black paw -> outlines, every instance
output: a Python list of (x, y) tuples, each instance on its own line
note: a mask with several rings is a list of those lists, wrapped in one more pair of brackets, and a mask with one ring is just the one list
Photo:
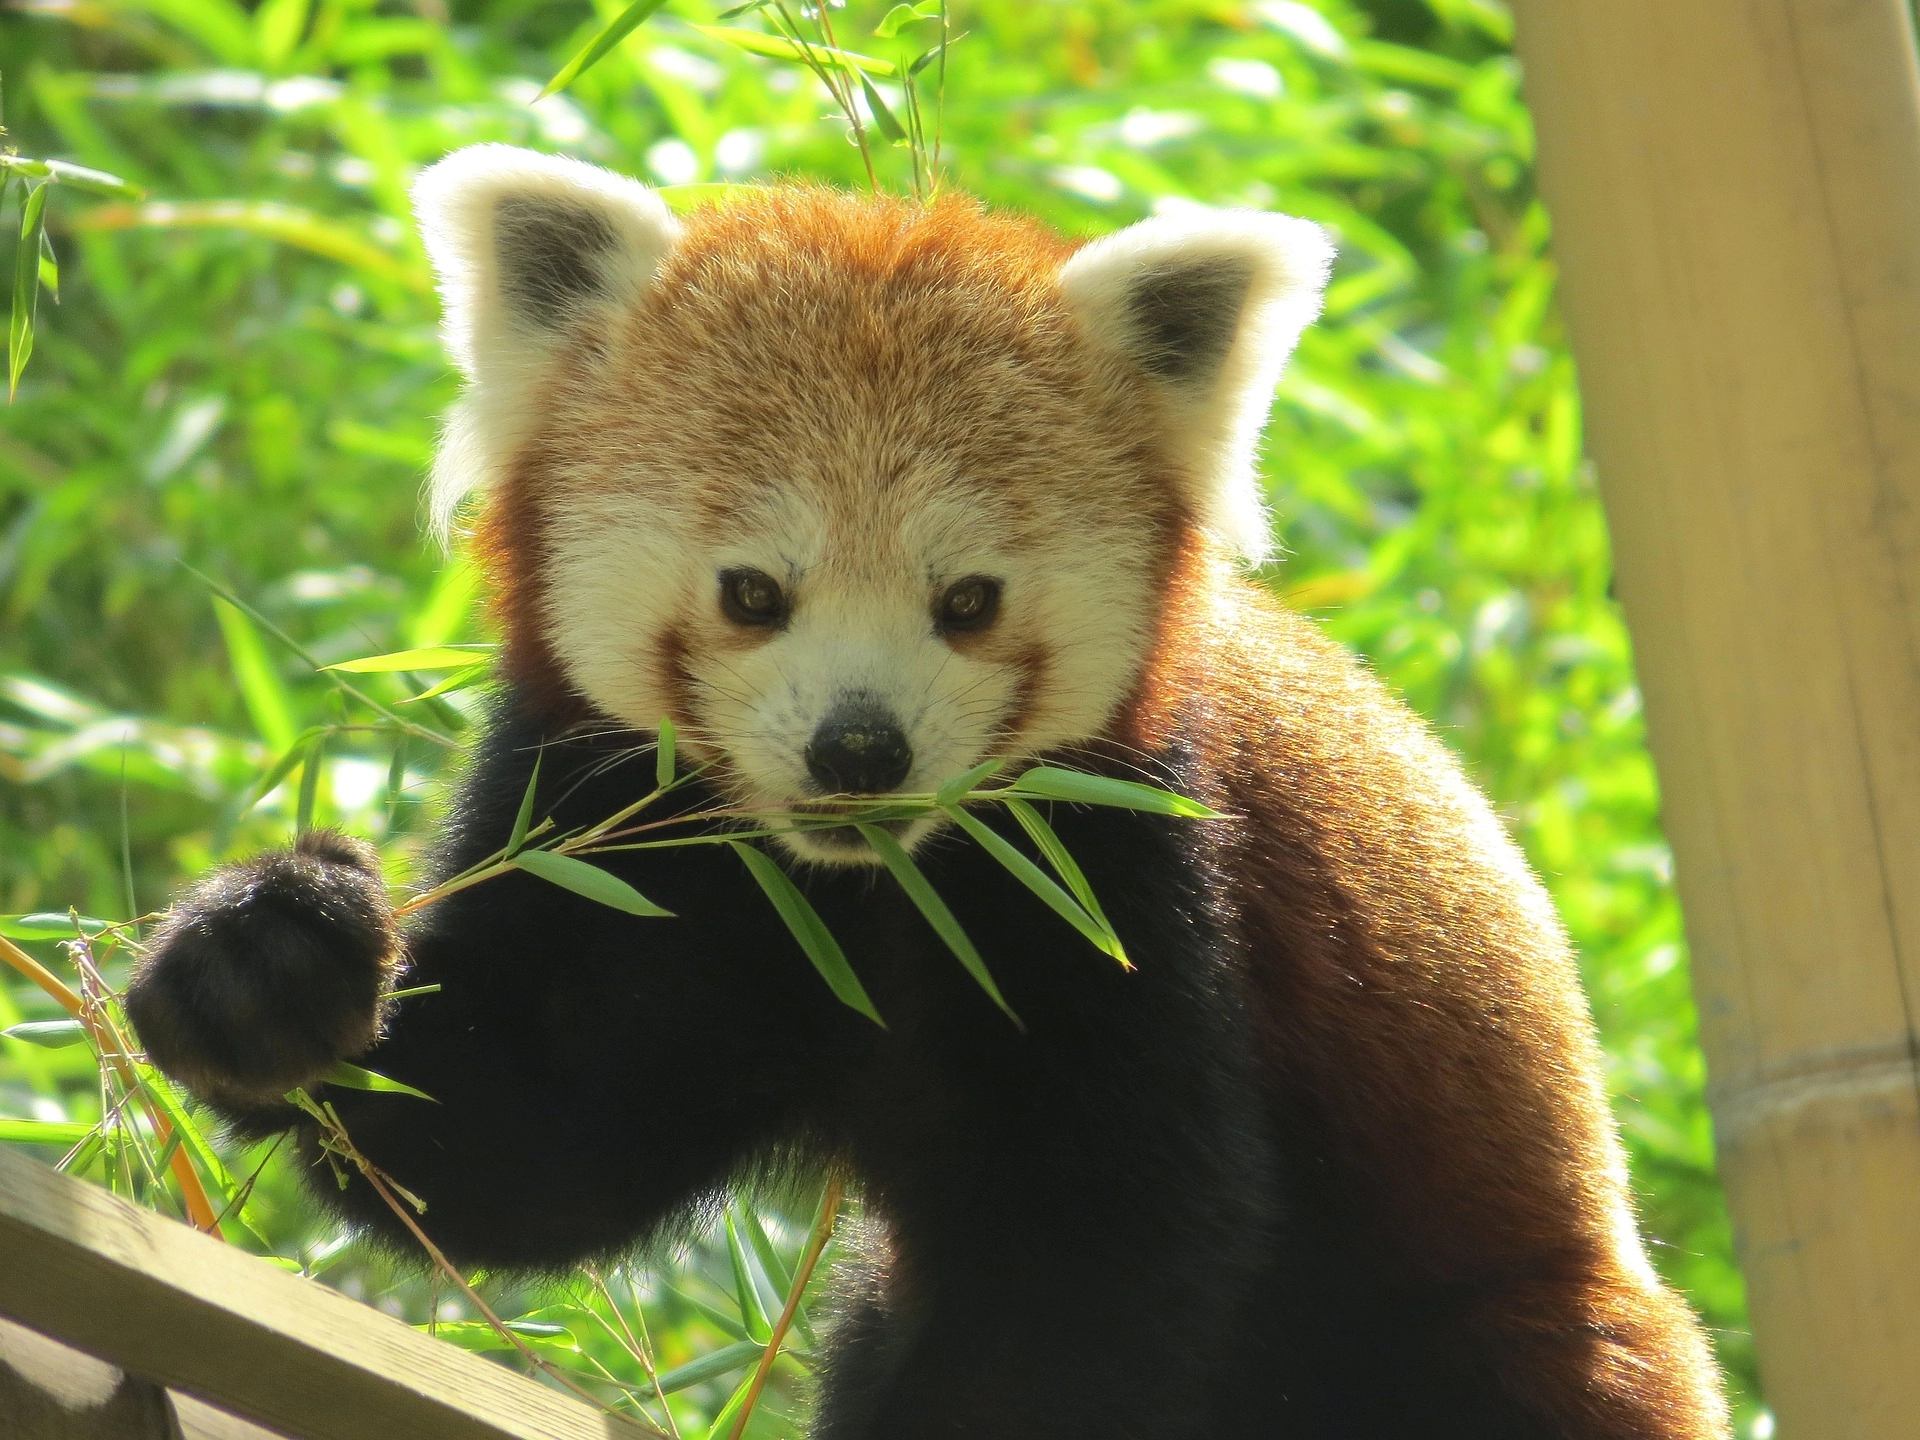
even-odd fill
[(276, 1102), (287, 1090), (318, 1080), (337, 1060), (365, 1052), (378, 1033), (382, 992), (400, 954), (391, 912), (372, 847), (336, 833), (316, 831), (302, 837), (291, 852), (275, 852), (214, 872), (183, 899), (155, 936), (126, 996), (126, 1009), (152, 1062), (203, 1099), (240, 1106)]

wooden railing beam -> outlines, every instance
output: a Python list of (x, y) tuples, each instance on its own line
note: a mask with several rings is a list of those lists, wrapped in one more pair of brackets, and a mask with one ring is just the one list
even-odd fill
[(228, 1246), (0, 1146), (0, 1315), (122, 1369), (298, 1440), (645, 1440), (652, 1432), (568, 1398), (499, 1366), (431, 1338), (317, 1283), (287, 1274)]

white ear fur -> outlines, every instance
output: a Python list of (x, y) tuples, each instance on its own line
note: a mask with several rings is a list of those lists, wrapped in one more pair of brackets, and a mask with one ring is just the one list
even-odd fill
[(469, 383), (464, 401), (450, 418), (435, 464), (430, 496), (434, 527), (443, 532), (461, 498), (482, 483), (521, 437), (536, 371), (550, 356), (552, 344), (584, 313), (627, 306), (643, 294), (679, 235), (679, 225), (657, 194), (639, 183), (585, 163), (499, 144), (482, 144), (458, 150), (420, 174), (413, 188), (414, 209), (442, 296), (444, 344)]
[(1279, 376), (1303, 329), (1317, 316), (1333, 250), (1325, 232), (1313, 223), (1281, 215), (1243, 210), (1196, 209), (1147, 220), (1091, 243), (1072, 256), (1059, 273), (1063, 292), (1091, 338), (1146, 370), (1167, 401), (1176, 457), (1200, 491), (1195, 500), (1202, 521), (1255, 564), (1268, 557), (1271, 539), (1254, 464), (1257, 444)]

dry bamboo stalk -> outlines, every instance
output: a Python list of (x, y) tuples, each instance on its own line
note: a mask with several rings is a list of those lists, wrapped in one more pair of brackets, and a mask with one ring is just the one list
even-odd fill
[(1609, 514), (1687, 916), (1716, 1131), (1766, 1389), (1786, 1440), (1907, 1440), (1920, 1435), (1920, 1077), (1914, 1040), (1920, 1005), (1920, 75), (1904, 0), (1517, 0), (1520, 43), (1602, 492)]

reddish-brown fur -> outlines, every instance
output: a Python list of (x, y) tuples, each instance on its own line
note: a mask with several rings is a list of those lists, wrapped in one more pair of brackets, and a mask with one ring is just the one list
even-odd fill
[(1345, 652), (1197, 542), (1173, 577), (1156, 652), (1117, 738), (1145, 747), (1170, 737), (1175, 722), (1223, 788), (1206, 799), (1234, 816), (1220, 836), (1254, 963), (1248, 986), (1262, 1032), (1273, 1111), (1290, 1143), (1327, 1158), (1325, 1211), (1351, 1217), (1351, 1252), (1371, 1260), (1384, 1284), (1457, 1296), (1452, 1340), (1463, 1363), (1492, 1363), (1510, 1392), (1582, 1440), (1710, 1440), (1726, 1433), (1716, 1374), (1691, 1311), (1622, 1250), (1623, 1173), (1601, 1082), (1600, 1055), (1568, 945), (1533, 876), (1466, 789), (1457, 765), (1428, 730)]

